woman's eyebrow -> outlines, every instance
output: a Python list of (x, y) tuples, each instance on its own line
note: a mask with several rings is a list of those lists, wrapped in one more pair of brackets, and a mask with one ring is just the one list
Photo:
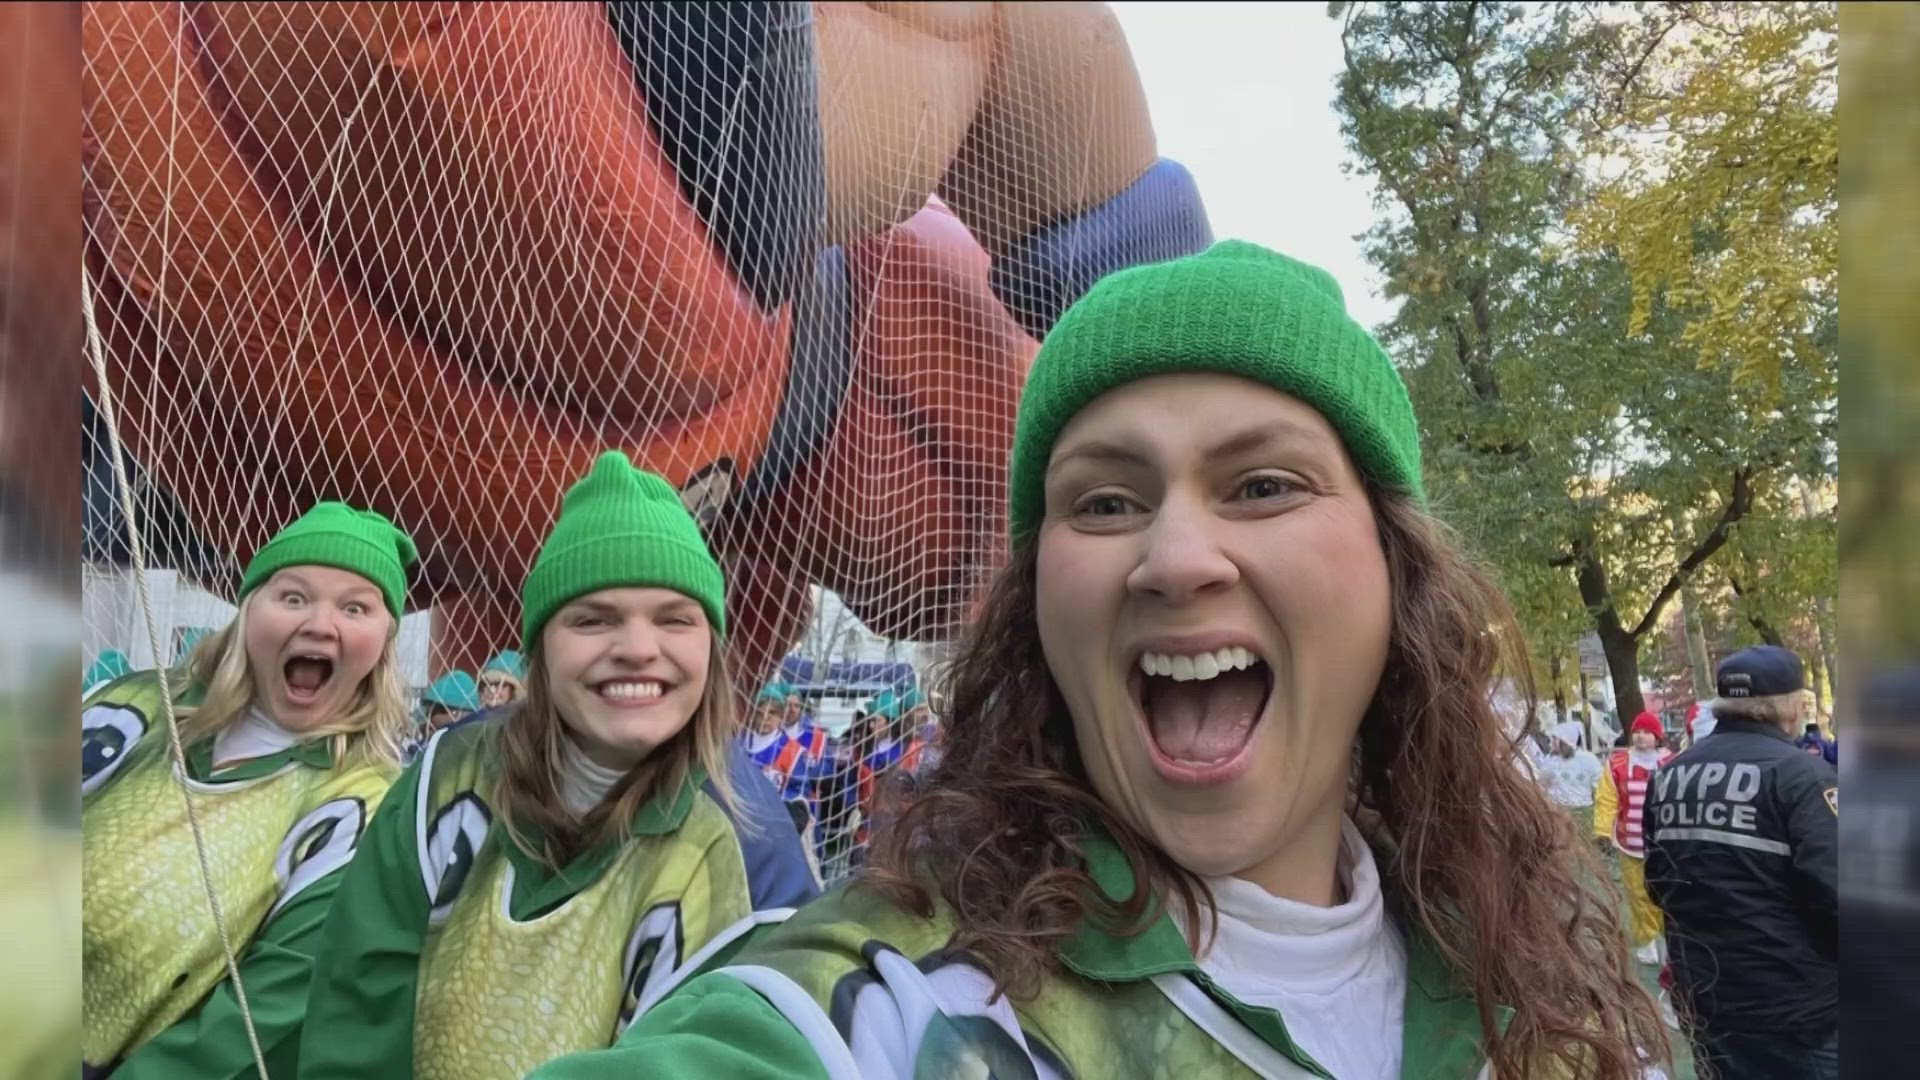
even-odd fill
[(1239, 455), (1279, 445), (1304, 445), (1310, 447), (1324, 447), (1328, 441), (1325, 435), (1309, 427), (1284, 420), (1273, 420), (1229, 434), (1207, 450), (1207, 457), (1222, 457)]
[(1047, 470), (1049, 475), (1068, 464), (1078, 460), (1117, 465), (1130, 468), (1148, 468), (1151, 464), (1147, 456), (1136, 450), (1124, 445), (1107, 441), (1091, 440), (1076, 444), (1054, 457)]
[[(1206, 449), (1205, 456), (1210, 459), (1237, 456), (1282, 445), (1295, 445), (1323, 450), (1329, 443), (1328, 435), (1307, 426), (1278, 418), (1229, 433)], [(1130, 469), (1150, 469), (1154, 463), (1146, 453), (1126, 443), (1092, 439), (1074, 444), (1054, 457), (1047, 469), (1048, 477), (1073, 462), (1107, 464)]]
[(619, 610), (615, 607), (602, 601), (592, 600), (578, 600), (567, 605), (563, 610), (605, 616), (615, 616), (619, 614)]

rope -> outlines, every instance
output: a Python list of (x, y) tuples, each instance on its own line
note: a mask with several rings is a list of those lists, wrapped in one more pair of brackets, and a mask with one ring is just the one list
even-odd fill
[[(105, 354), (96, 318), (91, 282), (83, 266), (81, 278), (81, 296), (88, 352), (99, 390), (99, 401), (109, 436), (113, 474), (134, 565), (136, 590), (150, 647), (156, 660), (162, 655), (159, 634), (146, 581), (147, 561), (140, 529), (136, 526), (135, 507), (118, 429), (117, 406), (108, 375)], [(205, 894), (260, 1080), (270, 1080), (264, 1056), (236, 960), (235, 952), (220, 901), (212, 881), (210, 864), (192, 790), (187, 783), (188, 773), (167, 665), (156, 663), (175, 779), (181, 792)], [(172, 203), (174, 176), (170, 167), (167, 206)], [(174, 109), (173, 129), (177, 135), (178, 109)], [(173, 215), (163, 214), (163, 230)], [(176, 69), (175, 101), (178, 93), (178, 73)]]

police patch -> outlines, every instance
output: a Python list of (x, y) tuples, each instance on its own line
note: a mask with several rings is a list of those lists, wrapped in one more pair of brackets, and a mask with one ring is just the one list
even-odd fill
[(1833, 814), (1837, 817), (1838, 788), (1827, 788), (1823, 794), (1828, 805)]

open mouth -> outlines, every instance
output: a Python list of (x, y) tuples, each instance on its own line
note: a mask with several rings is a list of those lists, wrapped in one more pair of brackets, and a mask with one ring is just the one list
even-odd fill
[(1220, 783), (1240, 775), (1249, 760), (1248, 751), (1272, 690), (1273, 672), (1264, 659), (1243, 646), (1227, 646), (1199, 652), (1141, 652), (1128, 674), (1128, 688), (1140, 715), (1157, 771), (1168, 781), (1184, 783)]
[(667, 687), (657, 680), (626, 680), (609, 680), (593, 685), (594, 692), (604, 701), (618, 707), (648, 706), (663, 697)]
[(297, 703), (306, 703), (316, 699), (333, 677), (335, 666), (331, 658), (314, 654), (303, 654), (290, 657), (283, 666), (283, 675), (289, 697)]

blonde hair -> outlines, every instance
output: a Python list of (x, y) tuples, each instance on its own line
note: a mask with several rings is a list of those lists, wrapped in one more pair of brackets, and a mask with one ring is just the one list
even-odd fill
[(604, 800), (584, 817), (576, 819), (561, 799), (561, 740), (571, 736), (551, 697), (542, 645), (537, 641), (528, 645), (525, 696), (511, 707), (494, 732), (499, 773), (493, 786), (493, 802), (512, 842), (524, 853), (557, 871), (579, 853), (610, 842), (625, 842), (632, 819), (655, 794), (677, 792), (697, 765), (704, 771), (723, 805), (731, 812), (734, 796), (727, 760), (738, 722), (721, 638), (716, 632), (711, 639), (708, 670), (699, 705), (683, 728), (626, 773)]
[[(411, 722), (395, 653), (399, 622), (395, 618), (374, 668), (362, 679), (347, 707), (327, 724), (302, 735), (302, 743), (322, 736), (331, 739), (333, 758), (337, 765), (366, 763), (398, 770), (402, 762), (402, 740)], [(188, 684), (205, 690), (198, 705), (177, 707), (182, 745), (190, 747), (215, 735), (244, 716), (254, 701), (256, 688), (247, 655), (244, 629), (259, 589), (242, 598), (237, 614), (223, 629), (199, 641), (184, 664)], [(176, 696), (188, 688), (175, 684)]]

